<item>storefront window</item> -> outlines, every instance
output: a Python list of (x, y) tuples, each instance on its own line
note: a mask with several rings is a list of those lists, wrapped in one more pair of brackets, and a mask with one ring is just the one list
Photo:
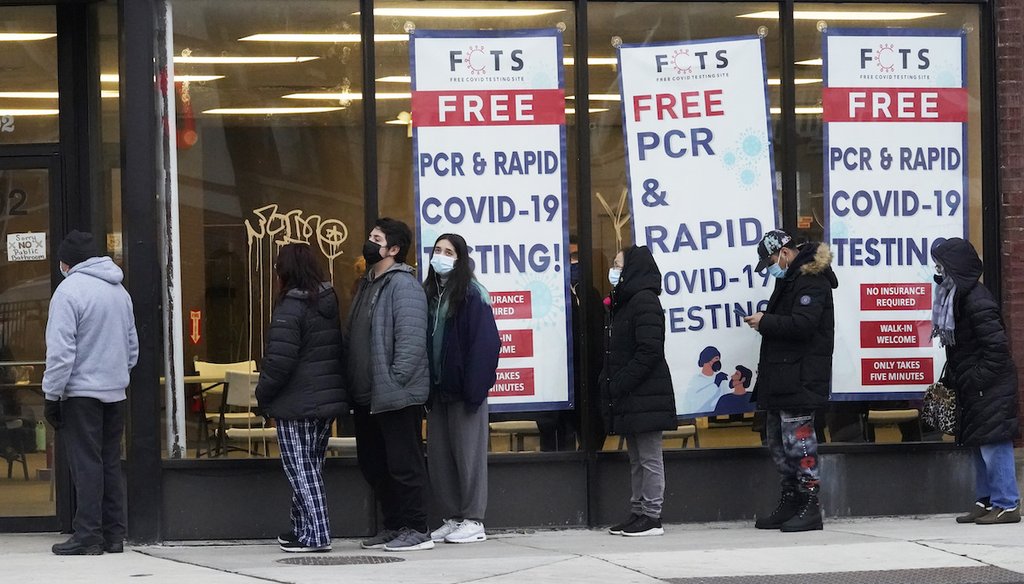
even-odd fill
[[(569, 216), (570, 232), (575, 228), (577, 157), (573, 97), (575, 93), (575, 14), (572, 2), (402, 2), (381, 1), (375, 3), (376, 69), (379, 208), (381, 215), (399, 218), (415, 230), (417, 210), (414, 201), (413, 142), (411, 125), (410, 76), (409, 42), (402, 38), (411, 30), (469, 30), (556, 29), (562, 31), (564, 78), (566, 101), (566, 149), (568, 192), (568, 208), (562, 211)], [(491, 451), (496, 453), (577, 450), (580, 445), (578, 432), (580, 416), (578, 407), (571, 410), (536, 412), (527, 411), (506, 412), (491, 410)], [(416, 254), (410, 254), (410, 262), (415, 262)]]
[[(854, 5), (798, 4), (795, 9), (795, 63), (780, 63), (778, 6), (771, 4), (735, 3), (601, 3), (590, 4), (591, 88), (592, 130), (590, 161), (593, 187), (594, 285), (604, 295), (610, 289), (604, 277), (616, 250), (633, 243), (620, 103), (620, 79), (612, 43), (655, 45), (663, 42), (730, 38), (756, 34), (764, 38), (770, 112), (776, 157), (776, 206), (781, 218), (794, 216), (798, 241), (821, 241), (825, 234), (824, 125), (822, 119), (822, 32), (832, 27), (853, 28), (938, 29), (962, 31), (966, 41), (966, 85), (967, 91), (966, 150), (967, 226), (970, 240), (982, 252), (981, 106), (978, 8), (964, 5), (884, 5)], [(830, 442), (893, 442), (943, 439), (939, 433), (921, 427), (918, 414), (920, 402), (889, 399), (882, 401), (854, 401), (833, 403), (818, 421), (819, 439)], [(752, 413), (742, 414), (681, 419), (679, 428), (664, 445), (690, 447), (759, 446), (764, 424)], [(784, 128), (781, 113), (782, 66), (786, 68), (795, 86), (795, 128)], [(797, 208), (785, 209), (781, 203), (782, 176), (795, 177)], [(795, 133), (796, 160), (781, 157), (783, 140)], [(693, 204), (711, 205), (720, 192), (700, 193)], [(604, 449), (620, 447), (619, 441), (608, 440)], [(670, 364), (687, 356), (668, 354)], [(852, 317), (837, 311), (836, 319)], [(748, 359), (756, 365), (756, 353)]]
[[(959, 31), (965, 41), (966, 53), (963, 70), (966, 75), (967, 115), (964, 137), (966, 151), (963, 155), (968, 237), (983, 258), (982, 213), (981, 78), (979, 36), (979, 12), (976, 6), (947, 4), (850, 4), (836, 5), (807, 3), (795, 5), (795, 69), (797, 78), (823, 78), (822, 32), (838, 29), (893, 29), (932, 31)], [(797, 222), (800, 238), (821, 241), (825, 228), (825, 136), (822, 112), (822, 82), (796, 85), (798, 111), (796, 148)], [(822, 428), (831, 442), (897, 442), (951, 440), (934, 429), (921, 425), (918, 413), (921, 402), (902, 400), (838, 402), (834, 400)], [(906, 167), (906, 172), (922, 172), (924, 164)], [(905, 143), (902, 136), (891, 145), (895, 148)], [(922, 204), (935, 211), (935, 204), (925, 200)], [(947, 65), (958, 68), (962, 65), (955, 61)], [(891, 265), (901, 264), (901, 259), (892, 259)], [(926, 261), (925, 271), (930, 273), (930, 261)], [(842, 354), (837, 342), (837, 359)], [(857, 318), (849, 312), (844, 318)], [(935, 171), (940, 170), (940, 163), (936, 161)], [(885, 51), (876, 44), (872, 49)], [(931, 193), (922, 191), (922, 195), (931, 197)], [(845, 316), (837, 313), (837, 320)], [(843, 260), (849, 263), (849, 254)]]
[(3, 7), (0, 22), (0, 130), (0, 145), (57, 142), (59, 134), (57, 95), (57, 45), (56, 14), (54, 8), (49, 6), (27, 7)]
[[(591, 132), (592, 220), (594, 254), (593, 285), (603, 297), (611, 291), (606, 274), (617, 251), (632, 244), (631, 207), (627, 190), (627, 167), (623, 136), (620, 80), (614, 44), (632, 45), (746, 36), (763, 36), (765, 63), (768, 79), (768, 94), (777, 173), (782, 170), (779, 156), (781, 140), (780, 55), (779, 25), (777, 21), (755, 22), (739, 16), (750, 13), (777, 10), (776, 4), (746, 3), (591, 3), (589, 37)], [(758, 446), (760, 442), (751, 413), (728, 416), (680, 419), (678, 430), (666, 434), (664, 444), (668, 448)], [(709, 205), (724, 192), (689, 193), (688, 205)], [(625, 444), (616, 435), (604, 441), (603, 450), (622, 450)], [(670, 365), (684, 356), (667, 354)], [(776, 191), (776, 201), (781, 202), (781, 193)], [(781, 188), (781, 181), (775, 180), (776, 187)]]
[(363, 239), (363, 131), (359, 3), (355, 1), (178, 0), (170, 1), (174, 68), (173, 89), (177, 167), (176, 185), (180, 216), (181, 286), (184, 338), (178, 339), (185, 359), (187, 457), (278, 455), (274, 430), (250, 405), (275, 294), (272, 266), (278, 249), (287, 242), (308, 242), (319, 255), (344, 307), (348, 307)]

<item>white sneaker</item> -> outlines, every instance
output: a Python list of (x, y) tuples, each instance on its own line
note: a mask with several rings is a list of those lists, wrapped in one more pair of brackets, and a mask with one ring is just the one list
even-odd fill
[(460, 522), (454, 519), (445, 519), (442, 526), (432, 532), (431, 537), (432, 541), (439, 542), (444, 541), (447, 536), (459, 528), (461, 524)]
[(462, 522), (456, 529), (444, 538), (445, 543), (466, 543), (477, 542), (486, 540), (486, 535), (484, 526), (481, 522), (467, 519)]

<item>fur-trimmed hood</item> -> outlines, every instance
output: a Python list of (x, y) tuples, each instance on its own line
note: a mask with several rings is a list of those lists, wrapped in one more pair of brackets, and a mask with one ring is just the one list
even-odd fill
[(828, 279), (833, 289), (838, 288), (838, 280), (831, 266), (833, 255), (828, 245), (821, 242), (809, 242), (799, 246), (797, 256), (787, 270), (787, 277), (796, 277), (800, 275), (822, 275)]

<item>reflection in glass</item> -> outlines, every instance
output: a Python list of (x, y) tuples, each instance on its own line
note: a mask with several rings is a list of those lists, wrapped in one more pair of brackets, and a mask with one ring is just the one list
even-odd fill
[(0, 145), (56, 142), (59, 137), (58, 112), (56, 15), (53, 6), (25, 7), (0, 7), (0, 22), (4, 22), (5, 32), (0, 35)]
[[(173, 0), (174, 99), (179, 197), (183, 307), (187, 413), (187, 456), (262, 456), (268, 454), (261, 435), (254, 448), (253, 436), (229, 430), (262, 426), (249, 407), (233, 405), (233, 394), (250, 390), (245, 383), (230, 384), (228, 372), (258, 371), (275, 292), (273, 265), (278, 249), (287, 242), (304, 241), (312, 245), (346, 308), (358, 273), (363, 227), (363, 136), (358, 1)], [(278, 452), (272, 427), (266, 432), (270, 454)], [(335, 432), (345, 434), (344, 422)]]

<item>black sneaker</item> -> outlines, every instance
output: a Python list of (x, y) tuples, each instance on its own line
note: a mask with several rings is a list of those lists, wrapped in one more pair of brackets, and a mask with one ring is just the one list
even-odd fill
[(382, 549), (390, 542), (396, 538), (399, 530), (383, 529), (374, 536), (368, 539), (362, 541), (360, 545), (362, 549)]
[(283, 532), (277, 536), (277, 542), (280, 544), (284, 544), (291, 543), (299, 541), (298, 537), (293, 532), (289, 531), (290, 532)]
[(76, 541), (73, 537), (64, 542), (53, 545), (51, 549), (53, 554), (58, 555), (103, 555), (103, 545), (99, 543), (89, 544), (85, 544), (77, 540)]
[(629, 537), (659, 536), (664, 534), (660, 518), (652, 518), (643, 514), (641, 517), (623, 529), (622, 535)]
[(323, 546), (315, 546), (303, 544), (299, 541), (292, 541), (294, 542), (281, 543), (279, 547), (285, 552), (294, 553), (307, 553), (328, 552), (332, 550), (332, 545), (329, 543)]
[(630, 514), (625, 520), (618, 524), (614, 525), (609, 528), (609, 533), (613, 535), (622, 535), (624, 529), (639, 519), (640, 515), (634, 513), (630, 513)]

